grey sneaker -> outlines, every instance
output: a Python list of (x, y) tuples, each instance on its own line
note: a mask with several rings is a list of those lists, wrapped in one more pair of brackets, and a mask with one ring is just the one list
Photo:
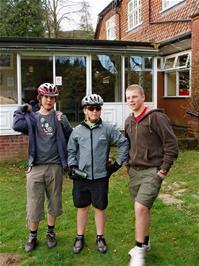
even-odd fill
[(76, 254), (80, 253), (84, 246), (84, 236), (77, 236), (75, 239), (73, 246), (73, 253)]
[(104, 237), (102, 236), (97, 236), (96, 240), (97, 248), (100, 253), (106, 253), (107, 251), (107, 245)]
[(48, 248), (52, 248), (56, 246), (57, 244), (56, 237), (55, 233), (47, 233), (46, 237), (47, 241), (47, 244)]
[(26, 252), (30, 252), (36, 248), (37, 242), (37, 238), (30, 235), (26, 244), (25, 245), (24, 249)]
[(149, 239), (148, 245), (143, 244), (143, 246), (148, 253), (151, 249), (151, 244)]

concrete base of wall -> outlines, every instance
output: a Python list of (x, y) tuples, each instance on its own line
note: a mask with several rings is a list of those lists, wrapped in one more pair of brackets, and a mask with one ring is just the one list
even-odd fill
[(0, 162), (14, 160), (22, 160), (27, 159), (28, 141), (28, 137), (24, 135), (16, 135), (14, 136), (0, 136)]

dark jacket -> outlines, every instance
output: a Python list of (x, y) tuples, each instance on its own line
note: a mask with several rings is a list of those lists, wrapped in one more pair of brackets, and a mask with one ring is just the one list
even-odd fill
[(125, 135), (128, 139), (130, 144), (129, 155), (127, 166), (134, 167), (132, 166), (143, 167), (157, 167), (162, 169), (168, 171), (173, 163), (177, 158), (178, 154), (178, 148), (177, 141), (169, 120), (162, 110), (158, 109), (155, 109), (150, 111), (143, 116), (139, 122), (136, 122), (132, 114), (126, 119), (125, 124)]
[[(36, 157), (36, 153), (35, 128), (37, 124), (36, 121), (35, 113), (33, 112), (23, 112), (23, 107), (19, 107), (14, 113), (13, 128), (16, 131), (20, 132), (29, 136), (29, 140), (28, 155), (29, 166), (35, 165), (34, 164), (34, 162)], [(56, 112), (54, 111), (53, 110), (54, 119), (54, 123), (56, 130), (56, 138), (58, 151), (63, 168), (67, 168), (67, 144), (70, 134), (72, 131), (72, 129), (67, 119), (64, 119), (64, 121), (62, 125), (58, 120), (56, 116)]]

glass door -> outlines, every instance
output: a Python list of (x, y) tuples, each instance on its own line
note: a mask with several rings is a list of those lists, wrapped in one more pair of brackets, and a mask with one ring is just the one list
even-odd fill
[(37, 111), (38, 109), (37, 93), (37, 89), (39, 85), (46, 82), (53, 83), (53, 57), (51, 56), (22, 56), (21, 59), (21, 70), (22, 92), (22, 103), (28, 103), (32, 105), (33, 109), (33, 111)]
[(56, 75), (55, 80), (60, 92), (60, 96), (57, 105), (57, 110), (59, 110), (66, 114), (70, 122), (73, 126), (83, 120), (83, 114), (81, 106), (81, 102), (82, 98), (86, 95), (86, 56), (55, 56), (55, 63)]

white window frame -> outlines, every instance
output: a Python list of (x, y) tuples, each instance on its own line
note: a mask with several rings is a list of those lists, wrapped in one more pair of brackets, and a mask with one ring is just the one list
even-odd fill
[[(172, 98), (176, 97), (177, 98), (187, 98), (191, 97), (191, 50), (183, 52), (177, 54), (169, 55), (171, 56), (167, 56), (162, 60), (164, 61), (163, 64), (162, 71), (164, 71), (164, 97)], [(179, 73), (183, 71), (187, 71), (188, 70), (189, 72), (189, 77), (190, 77), (189, 82), (190, 92), (189, 90), (189, 95), (179, 95)], [(168, 76), (167, 74), (173, 72), (177, 73), (176, 74), (176, 94), (171, 96), (172, 95), (168, 95)], [(186, 63), (182, 66), (177, 66), (178, 58), (183, 55), (187, 55), (187, 58)], [(168, 68), (166, 68), (166, 63), (169, 58), (174, 58), (174, 62), (172, 67)], [(190, 63), (190, 66), (187, 65)]]
[(186, 0), (162, 0), (162, 10), (166, 10)]
[(141, 24), (142, 23), (141, 18), (141, 9), (142, 5), (141, 4), (141, 0), (129, 0), (128, 5), (128, 31), (129, 31), (135, 28)]
[[(180, 69), (188, 68), (188, 63), (191, 62), (191, 51), (189, 50), (190, 51), (185, 51), (180, 53), (174, 54), (173, 54), (169, 56), (164, 57), (163, 62), (163, 70), (167, 70)], [(178, 58), (183, 55), (187, 55), (187, 59), (185, 64), (183, 66), (179, 66), (177, 65), (178, 59)], [(172, 66), (173, 67), (167, 68), (166, 65), (168, 60), (172, 58), (174, 58), (174, 62)]]
[(115, 15), (111, 17), (106, 21), (106, 40), (116, 40), (116, 34), (115, 19)]

